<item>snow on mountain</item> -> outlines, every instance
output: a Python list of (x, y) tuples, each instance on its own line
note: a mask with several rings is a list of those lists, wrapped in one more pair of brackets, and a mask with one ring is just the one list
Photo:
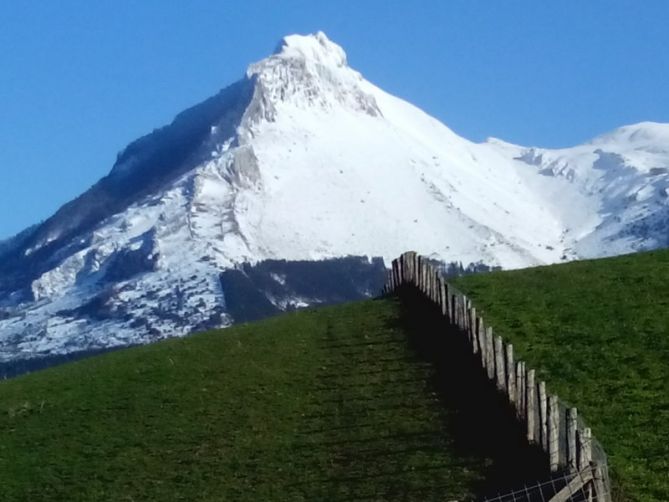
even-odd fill
[(510, 268), (669, 246), (669, 124), (644, 123), (627, 126), (576, 147), (556, 150), (522, 147), (494, 139), (479, 144), (468, 141), (417, 108), (380, 90), (347, 65), (346, 53), (323, 34), (285, 37), (271, 56), (250, 66), (243, 79), (206, 101), (178, 115), (174, 122), (132, 143), (119, 156), (109, 175), (46, 221), (0, 251), (0, 360), (144, 342), (231, 322), (220, 277), (222, 271), (267, 259), (318, 260), (352, 255), (391, 258), (410, 248), (435, 258), (485, 263)]

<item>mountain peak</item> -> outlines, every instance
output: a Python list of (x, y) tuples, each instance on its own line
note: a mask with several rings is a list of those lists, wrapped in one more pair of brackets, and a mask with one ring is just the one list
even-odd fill
[(309, 35), (291, 35), (284, 37), (272, 55), (248, 66), (247, 77), (255, 82), (255, 93), (246, 115), (246, 123), (254, 123), (262, 119), (274, 121), (279, 107), (289, 103), (294, 109), (318, 108), (330, 111), (341, 106), (350, 111), (359, 112), (372, 116), (382, 115), (373, 96), (361, 86), (364, 80), (360, 74), (348, 66), (345, 51), (321, 32)]
[(313, 61), (327, 66), (340, 67), (347, 66), (347, 57), (343, 48), (329, 39), (324, 32), (320, 31), (314, 34), (304, 35), (295, 34), (286, 36), (280, 41), (273, 55), (291, 58), (295, 58)]

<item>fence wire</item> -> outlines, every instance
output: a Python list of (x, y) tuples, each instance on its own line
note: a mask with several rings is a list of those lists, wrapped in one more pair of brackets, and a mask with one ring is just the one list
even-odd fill
[(553, 477), (548, 480), (531, 485), (527, 485), (512, 491), (483, 498), (483, 502), (605, 502), (610, 500), (610, 491), (597, 491), (595, 482), (595, 478), (601, 475), (600, 469), (593, 466), (576, 473), (563, 473)]

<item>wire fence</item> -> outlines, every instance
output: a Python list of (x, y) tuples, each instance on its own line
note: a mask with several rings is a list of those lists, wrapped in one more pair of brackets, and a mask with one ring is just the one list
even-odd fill
[(483, 502), (533, 502), (537, 501), (546, 502), (594, 502), (610, 500), (611, 494), (607, 491), (598, 493), (595, 486), (596, 480), (600, 474), (595, 466), (591, 466), (583, 470), (573, 473), (566, 473), (552, 477), (549, 480), (526, 486), (522, 488), (502, 494), (485, 497)]
[[(537, 381), (536, 370), (527, 367), (526, 362), (516, 358), (512, 344), (495, 335), (493, 328), (479, 315), (469, 299), (445, 280), (443, 271), (437, 263), (413, 252), (408, 252), (393, 261), (383, 293), (392, 293), (404, 287), (416, 288), (431, 302), (438, 307), (445, 318), (468, 341), (468, 345), (490, 381), (506, 398), (517, 419), (525, 429), (527, 442), (541, 447), (548, 458), (550, 469), (555, 477), (544, 483), (486, 500), (534, 500), (555, 502), (573, 500), (594, 500), (607, 502), (611, 500), (607, 457), (600, 443), (593, 437), (592, 432), (579, 414), (577, 408), (570, 406), (551, 393), (545, 381)], [(588, 477), (588, 483), (579, 483), (584, 477)], [(551, 495), (549, 487), (558, 490)]]

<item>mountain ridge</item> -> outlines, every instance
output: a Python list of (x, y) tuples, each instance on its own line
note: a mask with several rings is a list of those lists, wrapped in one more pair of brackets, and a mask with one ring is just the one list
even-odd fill
[[(643, 123), (623, 127), (572, 148), (552, 149), (519, 146), (493, 139), (478, 144), (467, 140), (418, 108), (379, 89), (348, 66), (345, 51), (320, 32), (311, 36), (286, 36), (272, 55), (251, 65), (242, 79), (175, 117), (171, 123), (131, 143), (119, 155), (109, 174), (42, 224), (0, 249), (0, 357), (105, 347), (183, 334), (223, 311), (222, 326), (232, 322), (225, 314), (226, 297), (218, 276), (222, 271), (267, 260), (326, 260), (347, 256), (394, 257), (410, 247), (430, 257), (447, 261), (479, 262), (513, 268), (669, 246), (669, 124)], [(66, 316), (99, 297), (116, 316), (103, 320)], [(168, 292), (179, 289), (188, 297), (173, 311)]]

